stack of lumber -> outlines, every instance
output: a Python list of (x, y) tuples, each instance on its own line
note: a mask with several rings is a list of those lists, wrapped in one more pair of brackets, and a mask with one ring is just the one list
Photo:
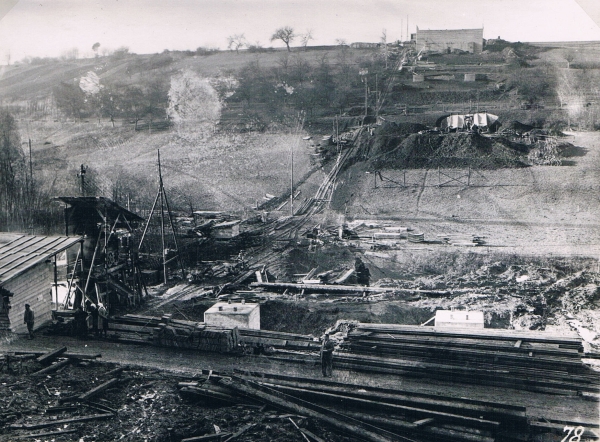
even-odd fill
[(320, 420), (335, 430), (352, 435), (361, 440), (374, 441), (410, 440), (415, 441), (477, 441), (492, 442), (505, 431), (529, 433), (525, 407), (499, 403), (395, 389), (391, 389), (266, 373), (239, 372), (235, 375), (203, 371), (208, 375), (207, 379), (193, 382), (180, 382), (179, 387), (181, 395), (210, 403), (235, 404), (264, 404), (283, 411)]
[(241, 328), (239, 331), (240, 338), (242, 343), (252, 346), (259, 346), (257, 345), (267, 346), (279, 349), (298, 350), (320, 350), (320, 343), (313, 340), (312, 336), (296, 334), (264, 330), (246, 329)]
[(407, 232), (407, 236), (408, 242), (415, 243), (420, 243), (424, 242), (424, 233), (420, 232)]
[(176, 320), (163, 317), (160, 324), (154, 329), (153, 342), (157, 345), (173, 347), (193, 349), (203, 351), (226, 353), (235, 351), (239, 349), (240, 337), (237, 328), (229, 329), (212, 326), (199, 322)]
[(578, 336), (555, 336), (542, 332), (483, 329), (476, 330), (462, 329), (447, 329), (389, 324), (373, 324), (359, 323), (348, 335), (334, 359), (336, 366), (370, 372), (390, 373), (439, 379), (454, 382), (489, 385), (565, 394), (576, 392), (598, 392), (600, 383), (598, 376), (582, 363), (583, 351), (581, 340)]
[(110, 324), (110, 329), (118, 331), (118, 340), (136, 342), (153, 343), (154, 345), (193, 349), (202, 351), (221, 352), (232, 352), (239, 349), (240, 337), (237, 328), (230, 329), (208, 325), (202, 322), (189, 321), (172, 319), (172, 315), (166, 315), (159, 317), (136, 315), (129, 314), (113, 319)]
[(195, 350), (217, 352), (235, 352), (243, 345), (251, 347), (271, 347), (276, 349), (316, 351), (321, 348), (319, 342), (313, 341), (313, 336), (264, 330), (237, 328), (232, 329), (208, 325), (207, 323), (173, 319), (171, 315), (166, 315), (159, 317), (128, 314), (114, 319), (110, 325), (111, 330), (117, 330), (119, 340), (124, 341), (152, 343), (161, 346), (195, 349)]
[(472, 247), (481, 245), (485, 244), (484, 236), (471, 235), (449, 234), (441, 234), (437, 235), (441, 240), (448, 244), (456, 246), (463, 246)]

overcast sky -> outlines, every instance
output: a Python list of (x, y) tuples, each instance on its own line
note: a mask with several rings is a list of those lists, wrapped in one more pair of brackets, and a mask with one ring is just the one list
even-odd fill
[(356, 41), (378, 41), (385, 27), (390, 42), (406, 37), (407, 15), (410, 33), (418, 26), (422, 29), (437, 29), (484, 28), (484, 38), (501, 37), (510, 41), (555, 41), (600, 40), (600, 0), (215, 0), (0, 0), (0, 63), (5, 64), (7, 53), (13, 62), (28, 56), (54, 57), (74, 47), (78, 48), (81, 55), (92, 55), (91, 46), (98, 41), (102, 48), (113, 49), (126, 45), (134, 53), (156, 53), (165, 50), (194, 50), (200, 46), (226, 48), (228, 35), (243, 33), (249, 42), (259, 42), (264, 46), (281, 46), (281, 42), (269, 42), (270, 36), (277, 27), (290, 25), (300, 34), (312, 28), (314, 39), (310, 45), (334, 44), (336, 39), (344, 39), (349, 43)]

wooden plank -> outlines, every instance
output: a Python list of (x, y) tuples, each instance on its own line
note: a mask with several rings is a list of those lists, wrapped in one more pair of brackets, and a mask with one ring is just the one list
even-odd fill
[(231, 442), (238, 439), (241, 436), (247, 431), (254, 427), (257, 424), (248, 424), (243, 427), (226, 439), (225, 438), (224, 442)]
[(114, 369), (107, 372), (102, 375), (110, 377), (113, 376), (119, 376), (125, 369), (125, 367), (118, 367)]
[(206, 435), (202, 436), (192, 437), (180, 440), (182, 441), (180, 442), (202, 442), (217, 441), (219, 442), (232, 435), (232, 433), (228, 432), (222, 432), (222, 433)]
[[(357, 293), (362, 294), (363, 292), (376, 293), (383, 293), (401, 291), (412, 292), (419, 292), (414, 290), (405, 290), (388, 287), (369, 287), (345, 285), (306, 284), (300, 283), (277, 283), (273, 282), (269, 283), (265, 282), (262, 283), (254, 282), (249, 285), (255, 287), (262, 287), (270, 289), (294, 289), (298, 291), (304, 290), (313, 292), (334, 293)], [(449, 294), (449, 291), (444, 293)]]
[(38, 429), (53, 426), (58, 426), (66, 424), (85, 422), (95, 420), (105, 419), (115, 416), (109, 412), (104, 414), (97, 414), (66, 419), (49, 421), (45, 422), (41, 422), (30, 424), (11, 424), (9, 428), (14, 429)]
[(311, 442), (309, 438), (307, 436), (300, 428), (296, 423), (291, 417), (288, 417), (289, 420), (298, 431), (299, 431), (306, 442)]
[(80, 431), (77, 429), (68, 429), (68, 430), (45, 432), (44, 433), (28, 434), (20, 436), (17, 437), (22, 438), (40, 438), (50, 436), (59, 436), (65, 434), (69, 434), (74, 433)]
[(109, 388), (119, 382), (120, 381), (116, 378), (112, 378), (91, 390), (87, 392), (82, 394), (79, 396), (79, 400), (83, 401), (88, 400), (103, 391)]
[(63, 347), (58, 348), (45, 353), (37, 358), (36, 361), (43, 364), (47, 364), (50, 363), (61, 355), (67, 351), (67, 347), (63, 345)]
[(68, 358), (58, 362), (43, 369), (31, 374), (31, 376), (43, 376), (56, 371), (63, 367), (67, 365), (71, 362)]
[(65, 358), (74, 359), (89, 360), (94, 359), (101, 358), (101, 353), (91, 354), (75, 353), (67, 352), (62, 355)]
[(413, 422), (413, 424), (417, 427), (428, 425), (431, 423), (435, 421), (435, 419), (433, 418), (426, 418)]
[(341, 284), (344, 282), (354, 273), (355, 269), (354, 268), (350, 268), (352, 269), (349, 269), (345, 272), (338, 278), (333, 281), (334, 284)]

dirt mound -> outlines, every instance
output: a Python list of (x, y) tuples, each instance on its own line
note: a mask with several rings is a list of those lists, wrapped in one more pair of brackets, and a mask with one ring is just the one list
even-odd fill
[(433, 167), (465, 167), (469, 166), (489, 169), (523, 167), (527, 166), (527, 159), (520, 147), (505, 139), (484, 137), (476, 133), (451, 133), (447, 134), (411, 134), (395, 149), (374, 158), (373, 163), (376, 168), (410, 168)]
[(428, 128), (422, 124), (414, 123), (393, 123), (385, 122), (375, 133), (375, 137), (371, 149), (372, 154), (376, 155), (382, 153), (388, 152), (398, 147), (403, 140), (410, 135), (426, 129)]
[(514, 130), (518, 132), (528, 132), (535, 128), (534, 127), (526, 124), (524, 124), (516, 120), (511, 121), (503, 124), (503, 129), (509, 129)]

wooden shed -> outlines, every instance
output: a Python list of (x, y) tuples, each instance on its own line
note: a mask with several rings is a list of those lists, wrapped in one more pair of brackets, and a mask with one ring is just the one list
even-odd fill
[(52, 304), (52, 289), (57, 280), (56, 255), (72, 247), (79, 247), (82, 241), (81, 237), (34, 236), (10, 233), (0, 233), (0, 329), (8, 330), (18, 333), (26, 332), (26, 326), (23, 322), (25, 304), (29, 304), (35, 315), (35, 328), (38, 328), (51, 320)]

